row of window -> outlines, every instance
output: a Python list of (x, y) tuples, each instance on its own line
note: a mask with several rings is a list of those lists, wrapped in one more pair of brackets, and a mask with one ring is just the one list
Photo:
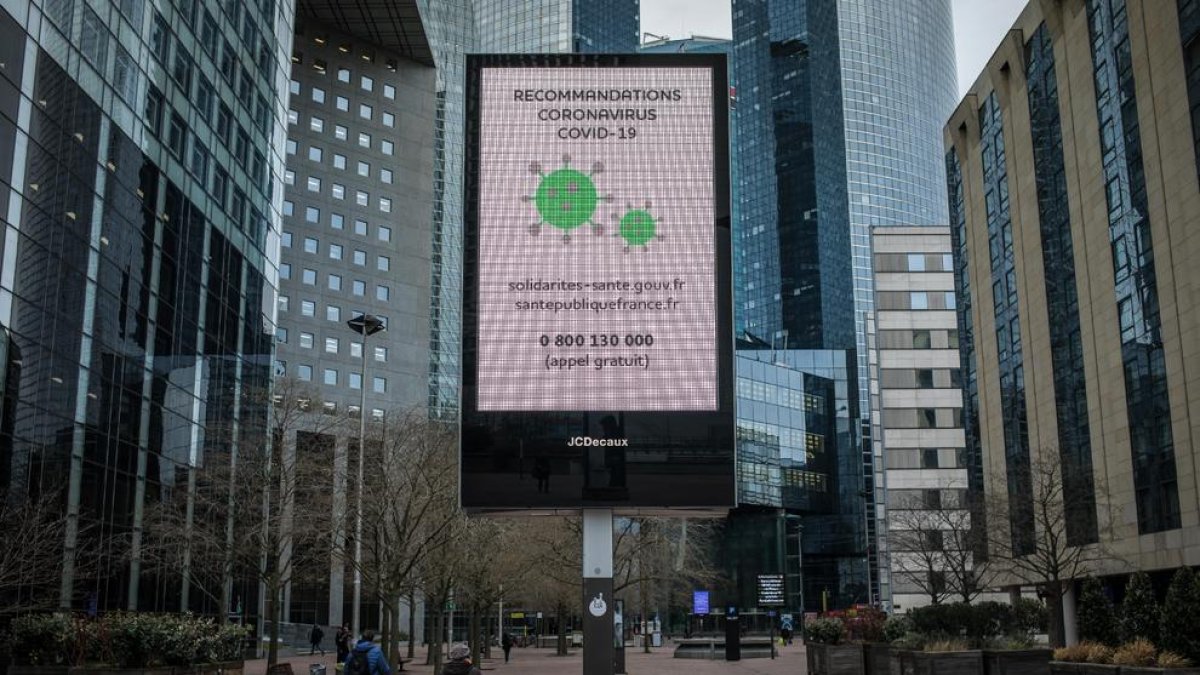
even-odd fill
[[(322, 383), (329, 386), (338, 386), (343, 379), (350, 389), (359, 391), (362, 387), (362, 373), (351, 371), (345, 374), (345, 379), (337, 368), (322, 368)], [(305, 382), (311, 382), (314, 378), (314, 366), (307, 364), (298, 364), (295, 373), (298, 380)], [(387, 378), (375, 375), (372, 379), (372, 391), (382, 394), (387, 392)], [(278, 361), (275, 367), (285, 373), (287, 369), (287, 361)]]
[[(319, 239), (305, 236), (302, 243), (304, 253), (319, 254)], [(355, 248), (352, 253), (352, 262), (356, 265), (365, 266), (367, 261), (367, 252)], [(376, 267), (378, 271), (385, 272), (390, 271), (390, 256), (376, 255)], [(334, 260), (343, 260), (344, 247), (339, 244), (329, 244), (329, 257)], [(282, 238), (282, 247), (291, 248), (293, 241), (293, 234), (285, 231)]]
[(875, 272), (953, 272), (953, 256), (949, 254), (937, 254), (915, 253), (910, 254), (896, 253), (880, 253), (875, 255)]
[[(331, 291), (343, 291), (343, 277), (337, 274), (329, 273), (327, 277), (327, 289)], [(317, 284), (318, 271), (304, 267), (301, 276), (302, 284), (313, 286)], [(351, 280), (350, 288), (353, 295), (361, 297), (365, 295), (367, 283), (362, 280)], [(376, 285), (376, 299), (385, 302), (390, 300), (390, 288), (385, 285)], [(280, 268), (280, 279), (292, 279), (292, 268), (290, 263), (281, 263)]]
[[(338, 403), (331, 401), (321, 401), (322, 413), (328, 415), (335, 415), (338, 411)], [(301, 410), (306, 412), (311, 411), (312, 399), (302, 398), (297, 398), (297, 407)], [(361, 409), (358, 405), (351, 404), (346, 406), (348, 417), (357, 418)], [(376, 421), (383, 421), (385, 417), (385, 410), (378, 408), (372, 408), (371, 417)], [(276, 375), (281, 377), (286, 374), (286, 361), (275, 361)], [(282, 401), (282, 396), (277, 395), (273, 398), (278, 403)], [(320, 437), (324, 434), (312, 434), (313, 437)]]
[(962, 408), (884, 408), (883, 413), (883, 424), (886, 429), (923, 429), (946, 428), (962, 428)]
[(954, 469), (966, 467), (966, 452), (964, 448), (887, 448), (885, 454), (887, 469)]
[[(353, 234), (360, 236), (368, 237), (369, 229), (369, 222), (360, 218), (355, 218), (353, 224)], [(341, 231), (345, 229), (345, 217), (341, 214), (332, 211), (330, 215), (330, 229)], [(376, 226), (376, 238), (382, 242), (390, 242), (392, 231), (390, 227), (384, 226)], [(306, 222), (318, 223), (320, 219), (320, 210), (314, 207), (306, 207), (305, 218)], [(292, 247), (293, 234), (288, 231), (283, 231), (283, 247)], [(289, 201), (284, 201), (285, 209), (289, 216), (294, 210), (294, 204)], [(330, 254), (331, 258), (340, 259), (341, 247), (337, 246), (338, 256), (333, 256), (333, 246), (331, 246)], [(306, 252), (317, 253), (316, 249), (308, 251), (308, 238), (305, 239)]]
[(960, 368), (945, 368), (943, 369), (884, 369), (880, 370), (879, 380), (881, 389), (923, 389), (946, 388), (956, 389), (962, 387), (961, 372)]
[[(315, 301), (302, 299), (300, 302), (300, 308), (301, 316), (308, 317), (316, 317), (317, 306)], [(326, 305), (325, 317), (328, 321), (335, 322), (340, 322), (342, 314), (341, 307), (336, 305)], [(290, 310), (290, 297), (282, 294), (278, 296), (277, 304), (279, 312), (286, 312)], [(382, 321), (385, 329), (387, 325), (387, 317), (379, 315), (374, 315)], [(351, 310), (350, 316), (357, 316), (364, 313), (358, 310)]]
[[(393, 141), (388, 139), (380, 139), (379, 151), (383, 154), (392, 157), (395, 152), (395, 145)], [(357, 137), (357, 142), (360, 147), (371, 149), (373, 142), (372, 134), (366, 132), (358, 132)], [(335, 139), (349, 141), (349, 129), (341, 125), (335, 125)], [(289, 138), (286, 144), (286, 150), (288, 155), (296, 155), (298, 146), (296, 140)], [(309, 159), (315, 161), (321, 161), (320, 155), (323, 151), (318, 147), (315, 159), (310, 148)], [(340, 167), (335, 166), (335, 168), (345, 168), (344, 166)]]
[[(297, 343), (300, 348), (311, 349), (316, 346), (316, 337), (312, 332), (300, 331)], [(328, 336), (324, 338), (324, 349), (326, 353), (339, 354), (341, 346), (341, 338)], [(353, 358), (362, 358), (362, 342), (352, 340), (348, 342), (349, 355)], [(388, 350), (387, 346), (374, 346), (373, 351), (375, 361), (382, 362), (387, 362)], [(287, 328), (279, 327), (276, 331), (276, 341), (282, 344), (289, 344), (289, 332)]]
[(881, 291), (877, 293), (879, 310), (954, 310), (957, 306), (954, 291)]
[(959, 345), (958, 331), (954, 329), (946, 330), (934, 330), (920, 329), (918, 330), (881, 330), (878, 334), (878, 348), (883, 349), (957, 349)]

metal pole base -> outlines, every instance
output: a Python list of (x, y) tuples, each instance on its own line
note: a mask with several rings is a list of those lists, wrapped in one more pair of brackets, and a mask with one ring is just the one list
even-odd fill
[(584, 509), (583, 514), (583, 657), (583, 675), (614, 675), (614, 633), (613, 564), (612, 513), (610, 509)]

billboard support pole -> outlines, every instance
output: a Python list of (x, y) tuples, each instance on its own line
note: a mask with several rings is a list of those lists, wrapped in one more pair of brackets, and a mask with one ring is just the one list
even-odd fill
[(613, 675), (615, 652), (613, 638), (613, 610), (615, 603), (613, 597), (613, 522), (611, 509), (584, 509), (582, 513), (583, 533), (582, 569), (584, 610), (583, 641), (583, 675)]

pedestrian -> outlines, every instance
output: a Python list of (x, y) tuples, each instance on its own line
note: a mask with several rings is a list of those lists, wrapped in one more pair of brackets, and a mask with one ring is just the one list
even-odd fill
[(510, 654), (513, 644), (513, 638), (509, 633), (505, 632), (502, 636), (501, 644), (504, 655), (505, 663), (509, 663)]
[(375, 633), (369, 629), (362, 633), (361, 638), (347, 657), (345, 662), (344, 675), (391, 675), (391, 668), (379, 646), (374, 643)]
[(317, 623), (315, 621), (310, 632), (310, 643), (311, 645), (310, 656), (314, 654), (317, 650), (321, 651), (322, 656), (326, 655), (321, 643), (323, 638), (324, 633)]
[(449, 660), (443, 667), (440, 675), (482, 675), (480, 669), (472, 664), (470, 657), (470, 648), (464, 643), (460, 643), (452, 646), (449, 653)]
[(351, 632), (347, 624), (342, 624), (339, 628), (335, 637), (335, 641), (337, 652), (337, 663), (344, 663), (350, 651)]

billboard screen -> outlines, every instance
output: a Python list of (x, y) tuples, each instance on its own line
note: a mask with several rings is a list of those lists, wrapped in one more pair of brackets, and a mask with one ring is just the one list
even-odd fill
[[(727, 85), (724, 55), (473, 55), (468, 57), (464, 248), (462, 504), (468, 508), (501, 510), (608, 503), (637, 509), (716, 506), (732, 504), (732, 347), (729, 263)], [(709, 493), (674, 494), (672, 485), (697, 470), (709, 479)], [(496, 466), (512, 468), (531, 485), (513, 483)], [(545, 486), (542, 474), (563, 476)]]

